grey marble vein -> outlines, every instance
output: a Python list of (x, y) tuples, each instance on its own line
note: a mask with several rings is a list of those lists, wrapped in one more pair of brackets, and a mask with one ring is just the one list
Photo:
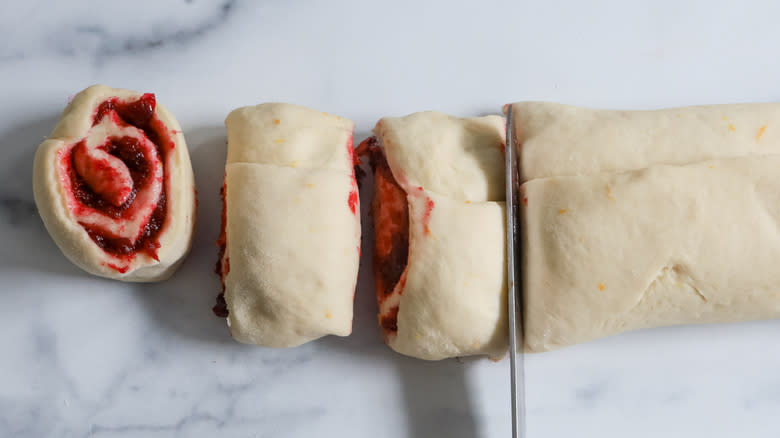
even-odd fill
[[(91, 57), (94, 63), (99, 66), (112, 58), (141, 54), (168, 47), (185, 47), (192, 44), (228, 22), (236, 7), (237, 0), (227, 0), (214, 4), (207, 16), (198, 21), (179, 26), (162, 22), (152, 23), (151, 27), (143, 21), (139, 21), (137, 31), (115, 31), (102, 22), (75, 25), (71, 27), (60, 25), (48, 30), (44, 37), (42, 50), (31, 50), (8, 47), (0, 50), (0, 64), (23, 61), (31, 55), (44, 56), (48, 53), (59, 56), (71, 57), (85, 55)], [(194, 2), (188, 1), (184, 7), (190, 7)]]
[[(217, 7), (212, 16), (201, 22), (194, 25), (179, 29), (167, 30), (154, 29), (151, 35), (114, 35), (101, 26), (93, 26), (77, 27), (74, 33), (77, 39), (81, 36), (90, 35), (100, 40), (100, 44), (95, 48), (93, 55), (96, 63), (100, 64), (108, 58), (125, 55), (133, 55), (172, 45), (181, 47), (190, 44), (195, 40), (207, 34), (228, 21), (237, 0), (227, 0)], [(60, 48), (61, 52), (67, 54), (67, 49)]]
[(119, 434), (142, 432), (175, 432), (178, 434), (186, 426), (198, 423), (213, 423), (219, 427), (224, 426), (224, 421), (207, 414), (192, 413), (182, 418), (174, 424), (157, 425), (143, 424), (117, 425), (107, 426), (96, 424), (91, 424), (87, 435), (88, 437), (109, 436), (115, 436)]

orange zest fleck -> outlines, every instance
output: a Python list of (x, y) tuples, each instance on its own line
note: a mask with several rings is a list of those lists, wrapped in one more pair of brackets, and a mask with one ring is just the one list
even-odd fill
[(433, 199), (427, 198), (426, 206), (426, 210), (423, 217), (424, 231), (427, 236), (432, 236), (429, 228), (429, 224), (432, 212), (435, 205)]
[(759, 130), (756, 136), (756, 141), (759, 142), (764, 133), (766, 129), (766, 125), (763, 125)]
[(729, 124), (729, 129), (731, 132), (735, 132), (736, 130), (733, 124)]
[(611, 194), (611, 189), (608, 184), (605, 187), (607, 196), (609, 200), (614, 201), (615, 201), (615, 199)]
[(282, 139), (278, 139), (274, 140), (275, 142), (275, 143), (279, 144), (284, 142), (286, 140)]
[(603, 283), (599, 282), (598, 285), (598, 287), (600, 291), (604, 291), (606, 287), (605, 286)]
[(280, 124), (280, 119), (274, 119), (274, 124), (278, 124), (276, 125)]
[(569, 209), (563, 208), (559, 210), (559, 215), (561, 215), (565, 214), (568, 210)]

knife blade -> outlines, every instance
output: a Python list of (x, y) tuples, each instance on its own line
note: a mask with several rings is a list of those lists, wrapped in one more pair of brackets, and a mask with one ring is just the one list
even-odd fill
[(506, 185), (506, 231), (507, 277), (509, 342), (512, 427), (512, 438), (525, 438), (525, 389), (524, 382), (522, 296), (520, 261), (518, 250), (520, 246), (519, 206), (519, 169), (511, 103), (507, 108), (505, 159)]

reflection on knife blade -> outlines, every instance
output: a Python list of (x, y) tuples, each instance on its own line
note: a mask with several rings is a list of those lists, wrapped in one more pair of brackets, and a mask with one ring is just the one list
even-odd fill
[(519, 213), (518, 193), (519, 189), (519, 173), (517, 159), (516, 139), (513, 128), (512, 105), (508, 105), (507, 111), (505, 160), (506, 182), (506, 198), (507, 202), (506, 215), (507, 280), (510, 357), (511, 408), (512, 414), (512, 438), (521, 438), (525, 436), (524, 369), (523, 365), (522, 296), (519, 258), (517, 250), (520, 244), (519, 233), (520, 229), (518, 221)]

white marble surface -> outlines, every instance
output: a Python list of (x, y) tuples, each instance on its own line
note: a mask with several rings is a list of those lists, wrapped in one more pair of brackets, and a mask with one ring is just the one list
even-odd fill
[[(360, 139), (379, 117), (432, 108), (463, 115), (496, 112), (505, 101), (543, 99), (602, 107), (646, 108), (686, 104), (780, 100), (779, 3), (771, 1), (485, 1), (481, 2), (417, 1), (154, 1), (113, 2), (97, 1), (4, 1), (0, 15), (0, 293), (0, 437), (196, 437), (505, 437), (509, 435), (508, 364), (483, 361), (429, 363), (398, 356), (383, 345), (377, 333), (369, 269), (361, 270), (353, 337), (324, 339), (293, 350), (272, 350), (236, 344), (210, 309), (220, 285), (213, 270), (225, 147), (224, 116), (233, 108), (275, 99), (303, 104), (355, 119)], [(190, 147), (199, 191), (199, 215), (193, 252), (172, 280), (156, 285), (131, 285), (90, 277), (68, 263), (47, 235), (32, 202), (31, 168), (34, 149), (51, 130), (69, 95), (95, 82), (153, 92), (178, 116)], [(780, 320), (727, 325), (659, 329), (627, 334), (526, 359), (529, 437), (779, 436), (780, 419)]]

